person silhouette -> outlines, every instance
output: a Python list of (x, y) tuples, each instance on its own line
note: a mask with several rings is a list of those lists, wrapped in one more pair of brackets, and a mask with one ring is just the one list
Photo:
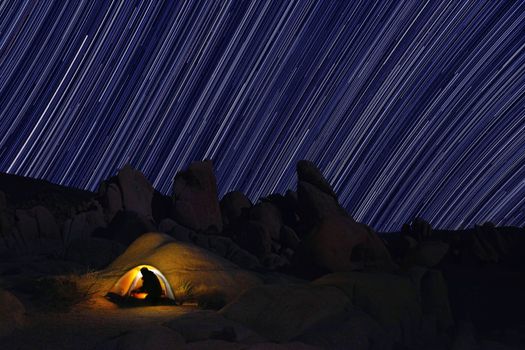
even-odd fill
[(143, 267), (140, 271), (142, 275), (142, 286), (139, 288), (133, 291), (133, 293), (147, 293), (145, 300), (152, 304), (156, 304), (159, 300), (162, 294), (162, 288), (159, 280), (155, 274), (147, 268)]

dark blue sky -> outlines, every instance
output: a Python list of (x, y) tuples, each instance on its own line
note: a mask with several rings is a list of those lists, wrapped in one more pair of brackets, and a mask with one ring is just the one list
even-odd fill
[(174, 174), (194, 160), (213, 159), (221, 195), (236, 188), (254, 199), (295, 187), (295, 162), (307, 158), (318, 164), (353, 217), (383, 231), (394, 230), (418, 214), (440, 228), (460, 228), (490, 220), (498, 224), (525, 224), (525, 1), (117, 1), (8, 1), (0, 3), (0, 171), (45, 179), (62, 184), (94, 190), (102, 179), (109, 177), (127, 162), (144, 172), (158, 190), (169, 194)]

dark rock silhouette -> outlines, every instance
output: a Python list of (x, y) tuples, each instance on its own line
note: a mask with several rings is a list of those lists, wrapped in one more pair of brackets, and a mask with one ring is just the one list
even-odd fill
[(104, 211), (98, 201), (94, 200), (89, 202), (90, 206), (85, 206), (77, 212), (71, 215), (72, 216), (64, 221), (62, 228), (62, 236), (65, 243), (67, 244), (72, 241), (78, 239), (83, 239), (91, 237), (97, 230), (101, 230), (107, 227), (106, 217), (105, 216)]
[(308, 183), (312, 185), (323, 192), (333, 197), (337, 202), (337, 196), (328, 182), (314, 163), (310, 161), (304, 160), (300, 160), (296, 165), (298, 180), (300, 182), (304, 182)]
[(143, 234), (148, 232), (152, 232), (156, 231), (156, 227), (152, 221), (138, 213), (134, 211), (125, 211), (123, 210), (118, 212), (105, 230), (101, 231), (97, 236), (111, 239), (123, 244), (128, 245)]
[(237, 191), (233, 191), (228, 193), (221, 199), (220, 203), (220, 207), (224, 224), (225, 226), (236, 223), (241, 217), (244, 209), (249, 209), (252, 205), (251, 201), (241, 192)]
[(365, 268), (384, 269), (390, 270), (395, 268), (391, 260), (389, 253), (381, 240), (376, 233), (365, 225), (356, 222), (337, 201), (337, 197), (318, 169), (311, 162), (301, 161), (297, 164), (298, 180), (297, 198), (298, 202), (298, 213), (301, 220), (309, 229), (308, 234), (303, 240), (299, 248), (300, 252), (295, 260), (296, 267), (303, 265), (306, 273), (312, 277), (312, 265), (316, 265), (322, 269), (318, 271), (348, 271)]
[(217, 189), (216, 180), (213, 171), (213, 165), (211, 161), (207, 160), (202, 162), (193, 162), (186, 171), (181, 171), (174, 177), (173, 194), (172, 218), (191, 229), (199, 231), (215, 230), (217, 233), (222, 231), (222, 217), (217, 196)]
[(118, 211), (122, 210), (133, 211), (148, 219), (153, 219), (152, 206), (152, 202), (154, 194), (154, 190), (152, 186), (143, 174), (127, 163), (118, 173), (115, 177), (101, 183), (98, 192), (98, 197), (105, 209), (107, 222), (111, 221)]

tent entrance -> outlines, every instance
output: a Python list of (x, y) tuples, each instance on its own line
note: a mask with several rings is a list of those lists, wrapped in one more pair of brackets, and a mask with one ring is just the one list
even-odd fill
[(107, 295), (111, 297), (119, 297), (123, 299), (145, 299), (148, 293), (134, 292), (142, 286), (142, 276), (141, 269), (146, 267), (149, 271), (153, 272), (159, 281), (162, 289), (162, 293), (161, 297), (164, 299), (168, 299), (175, 300), (171, 286), (165, 276), (156, 268), (150, 265), (138, 265), (127, 272), (121, 277), (119, 279), (108, 293)]

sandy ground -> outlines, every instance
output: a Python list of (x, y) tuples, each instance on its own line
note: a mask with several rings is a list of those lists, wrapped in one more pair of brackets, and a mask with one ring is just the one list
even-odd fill
[(15, 349), (91, 349), (108, 339), (115, 337), (123, 333), (134, 329), (151, 327), (153, 325), (159, 325), (179, 315), (190, 312), (195, 311), (196, 307), (186, 306), (157, 306), (118, 308), (105, 300), (100, 300), (95, 303), (91, 303), (87, 305), (81, 305), (66, 313), (43, 312), (28, 312), (24, 327), (14, 331), (11, 335), (0, 339), (0, 350)]

